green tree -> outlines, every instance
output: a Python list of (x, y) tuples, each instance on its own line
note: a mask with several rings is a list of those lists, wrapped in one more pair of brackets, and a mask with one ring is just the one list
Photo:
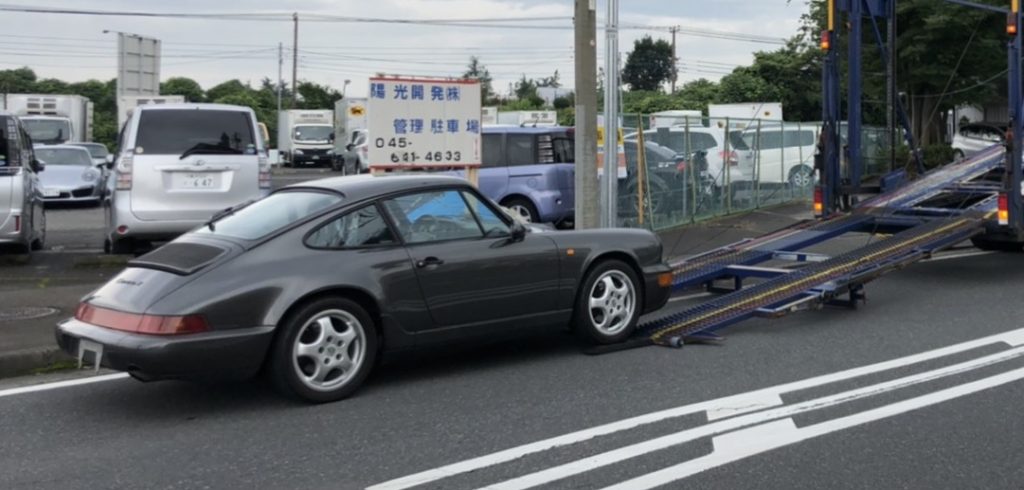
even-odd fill
[(297, 89), (300, 98), (299, 107), (303, 109), (329, 109), (333, 110), (335, 102), (343, 97), (341, 93), (330, 87), (307, 81), (299, 81)]
[(539, 96), (537, 92), (538, 85), (536, 81), (527, 78), (524, 74), (520, 80), (514, 84), (513, 92), (522, 110), (536, 109), (544, 106), (544, 99)]
[(217, 85), (206, 91), (206, 99), (212, 102), (215, 102), (230, 95), (244, 94), (249, 93), (252, 89), (247, 85), (236, 79), (233, 79)]
[(184, 96), (186, 101), (191, 102), (203, 102), (205, 99), (205, 94), (199, 83), (192, 79), (185, 77), (171, 77), (160, 84), (160, 93), (163, 95), (179, 95)]
[(701, 78), (684, 84), (673, 94), (678, 101), (678, 108), (688, 110), (702, 110), (706, 114), (708, 105), (716, 102), (719, 97), (719, 85), (706, 79)]
[(481, 101), (483, 105), (487, 105), (489, 101), (492, 101), (494, 94), (492, 83), (493, 79), (488, 70), (480, 61), (477, 56), (471, 56), (470, 61), (467, 67), (467, 71), (463, 74), (463, 78), (470, 79), (475, 79), (480, 81), (481, 91)]
[(536, 87), (543, 87), (560, 88), (562, 85), (560, 81), (560, 75), (558, 70), (555, 70), (554, 74), (548, 77), (544, 77), (536, 81)]
[(670, 43), (661, 39), (655, 41), (649, 36), (645, 36), (635, 42), (633, 51), (629, 53), (622, 74), (623, 83), (628, 84), (631, 90), (655, 91), (661, 89), (661, 84), (672, 79), (677, 72), (674, 60), (674, 54)]
[(30, 93), (34, 88), (37, 77), (33, 70), (27, 67), (0, 71), (0, 93)]

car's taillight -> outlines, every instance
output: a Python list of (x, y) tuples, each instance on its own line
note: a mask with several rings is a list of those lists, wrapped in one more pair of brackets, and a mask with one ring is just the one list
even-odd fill
[(999, 225), (1005, 226), (1009, 224), (1008, 199), (1007, 194), (999, 194), (997, 200), (997, 216)]
[(263, 189), (267, 189), (271, 188), (271, 174), (269, 162), (266, 156), (260, 155), (258, 160), (259, 168), (259, 174), (258, 178), (259, 182), (259, 188)]
[(148, 315), (128, 313), (94, 306), (83, 302), (78, 307), (75, 314), (75, 319), (90, 324), (115, 330), (152, 335), (173, 335), (197, 333), (208, 331), (209, 327), (204, 317), (200, 315), (171, 316)]
[(681, 172), (685, 172), (685, 171), (687, 167), (687, 162), (684, 160), (682, 160), (677, 163), (676, 167), (677, 171)]
[(726, 151), (720, 151), (719, 154), (723, 161), (724, 162), (731, 166), (737, 166), (739, 162), (738, 156), (735, 151), (724, 152)]
[(117, 171), (115, 189), (118, 190), (131, 190), (132, 186), (133, 162), (133, 155), (131, 150), (119, 159), (117, 166)]
[(823, 198), (823, 191), (820, 187), (816, 187), (814, 191), (813, 196), (813, 210), (815, 217), (821, 217), (824, 215)]

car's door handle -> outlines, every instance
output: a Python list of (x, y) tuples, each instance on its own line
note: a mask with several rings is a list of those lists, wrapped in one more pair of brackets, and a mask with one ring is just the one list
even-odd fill
[(424, 268), (429, 266), (433, 266), (442, 265), (444, 261), (436, 257), (428, 257), (421, 260), (416, 263), (418, 268)]

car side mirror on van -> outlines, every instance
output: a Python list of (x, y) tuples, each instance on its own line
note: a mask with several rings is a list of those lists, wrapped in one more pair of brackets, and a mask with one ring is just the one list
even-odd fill
[(33, 172), (37, 173), (41, 172), (45, 170), (45, 162), (43, 162), (37, 159), (33, 159), (31, 163), (31, 167), (33, 171)]
[(350, 143), (345, 146), (345, 147), (347, 151), (352, 151), (354, 147), (355, 146), (351, 143)]
[(113, 154), (107, 154), (106, 159), (106, 163), (108, 166), (108, 167), (113, 164), (114, 160), (114, 158)]
[(331, 142), (335, 141), (335, 133), (333, 132), (329, 134), (328, 138)]

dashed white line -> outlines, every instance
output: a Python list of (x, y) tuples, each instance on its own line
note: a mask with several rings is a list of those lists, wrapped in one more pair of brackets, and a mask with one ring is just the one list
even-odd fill
[(126, 373), (114, 373), (112, 374), (102, 375), (70, 380), (34, 385), (0, 390), (0, 397), (10, 396), (28, 393), (37, 392), (95, 383), (123, 379), (130, 376)]

